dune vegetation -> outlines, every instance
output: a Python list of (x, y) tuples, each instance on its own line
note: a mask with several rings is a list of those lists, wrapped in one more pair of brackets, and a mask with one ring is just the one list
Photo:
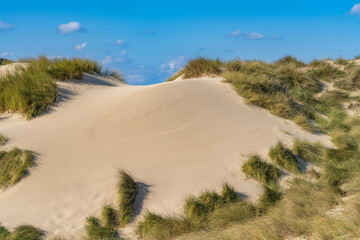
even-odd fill
[(6, 65), (14, 62), (12, 61), (7, 59), (1, 58), (0, 59), (0, 67), (2, 65)]
[[(269, 150), (268, 156), (273, 165), (257, 156), (252, 156), (243, 164), (242, 169), (246, 176), (251, 177), (265, 185), (263, 196), (255, 203), (242, 201), (255, 209), (253, 214), (243, 214), (244, 218), (234, 220), (233, 216), (244, 211), (236, 204), (219, 208), (222, 209), (231, 208), (231, 212), (215, 210), (225, 224), (215, 225), (208, 223), (202, 228), (176, 228), (165, 236), (169, 239), (289, 239), (295, 238), (314, 239), (355, 239), (360, 237), (360, 197), (359, 193), (360, 152), (358, 147), (360, 142), (360, 119), (357, 115), (359, 112), (360, 64), (354, 60), (348, 60), (341, 58), (334, 60), (315, 60), (308, 64), (300, 61), (293, 57), (288, 56), (272, 63), (236, 60), (229, 62), (209, 59), (195, 62), (206, 66), (193, 68), (192, 60), (182, 71), (192, 77), (208, 76), (207, 70), (197, 71), (215, 65), (220, 73), (216, 74), (234, 86), (235, 90), (251, 104), (267, 109), (273, 114), (295, 122), (305, 130), (318, 134), (326, 134), (330, 136), (335, 147), (330, 149), (319, 143), (314, 143), (295, 138), (292, 149), (279, 142)], [(155, 224), (151, 229), (148, 222), (147, 233), (142, 235), (144, 239), (164, 239)], [(285, 187), (278, 181), (282, 174), (278, 167), (291, 176)], [(305, 161), (308, 166), (306, 170), (300, 171), (298, 159)], [(157, 220), (168, 226), (171, 219), (157, 216)], [(199, 205), (199, 210), (204, 208)]]
[(9, 151), (0, 151), (0, 189), (5, 189), (17, 183), (28, 174), (29, 169), (35, 165), (35, 157), (33, 153), (29, 151), (25, 151), (15, 148)]
[(12, 232), (0, 225), (0, 239), (3, 240), (43, 240), (45, 235), (44, 231), (40, 229), (30, 225), (20, 225), (15, 228)]
[(101, 66), (96, 61), (84, 58), (61, 58), (49, 59), (43, 56), (37, 58), (21, 59), (22, 66), (18, 66), (14, 73), (9, 72), (4, 76), (0, 77), (0, 112), (17, 112), (25, 115), (29, 119), (36, 117), (47, 110), (57, 99), (58, 95), (58, 91), (56, 81), (82, 80), (84, 73), (92, 73), (112, 76), (122, 81), (121, 75), (115, 71), (103, 70)]

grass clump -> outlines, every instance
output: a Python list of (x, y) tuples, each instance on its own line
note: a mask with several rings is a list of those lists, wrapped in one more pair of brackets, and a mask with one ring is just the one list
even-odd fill
[(179, 77), (184, 74), (184, 70), (179, 70), (179, 71), (166, 80), (166, 82), (174, 81), (175, 80)]
[(28, 174), (29, 169), (35, 165), (35, 157), (32, 152), (28, 151), (23, 151), (19, 149), (15, 148), (15, 149), (8, 151), (0, 151), (0, 169), (3, 169), (0, 172), (0, 188), (3, 189), (7, 188), (17, 183)]
[(84, 58), (59, 58), (49, 59), (45, 56), (41, 56), (37, 58), (24, 59), (20, 61), (24, 62), (29, 63), (31, 68), (48, 73), (52, 78), (61, 81), (74, 80), (82, 80), (84, 71), (86, 73), (95, 73), (102, 74), (102, 66), (98, 64), (98, 62), (90, 59)]
[(13, 61), (7, 59), (1, 58), (0, 59), (0, 66), (3, 65), (5, 65), (13, 63)]
[(291, 172), (297, 173), (300, 172), (299, 165), (299, 164), (296, 157), (292, 152), (292, 151), (287, 148), (280, 142), (278, 142), (275, 146), (270, 149), (269, 154), (270, 158), (278, 165)]
[(138, 190), (137, 184), (131, 175), (125, 171), (121, 170), (120, 173), (119, 181), (118, 185), (119, 203), (119, 222), (120, 226), (124, 226), (127, 224), (131, 222), (134, 213), (135, 201)]
[(44, 239), (45, 233), (44, 231), (40, 229), (33, 226), (27, 225), (19, 225), (21, 226), (17, 226), (11, 234), (8, 240), (40, 240)]
[(4, 146), (8, 141), (8, 138), (1, 134), (0, 135), (0, 146)]
[(326, 150), (324, 146), (322, 144), (318, 143), (311, 143), (305, 140), (295, 139), (294, 138), (293, 152), (303, 160), (314, 164), (317, 165), (321, 165), (324, 161), (324, 155)]
[(5, 240), (9, 239), (10, 235), (11, 235), (10, 231), (6, 228), (4, 226), (0, 225), (0, 238), (1, 240)]
[(285, 65), (292, 64), (298, 67), (304, 67), (307, 65), (304, 62), (300, 61), (296, 58), (292, 56), (288, 55), (289, 56), (284, 56), (286, 57), (281, 58), (274, 63), (280, 65)]
[(57, 87), (55, 82), (48, 73), (29, 68), (22, 68), (14, 74), (8, 74), (0, 80), (0, 112), (10, 111), (11, 112), (19, 112), (26, 115), (28, 119), (38, 116), (43, 112), (47, 110), (51, 104), (55, 102), (57, 98)]
[(214, 211), (209, 217), (208, 223), (210, 227), (218, 228), (225, 227), (233, 223), (242, 223), (257, 216), (258, 213), (257, 208), (254, 204), (251, 203), (246, 201), (241, 201), (243, 202), (238, 202), (230, 204), (227, 205)]
[(271, 164), (264, 162), (259, 156), (255, 155), (250, 157), (246, 163), (242, 166), (242, 170), (245, 174), (248, 177), (252, 177), (258, 181), (264, 184), (268, 184), (275, 183), (281, 175), (281, 171), (276, 167)]
[(106, 226), (112, 227), (116, 227), (118, 224), (118, 214), (116, 210), (111, 206), (109, 205), (107, 205), (103, 207), (102, 212), (102, 218), (105, 225)]
[(184, 76), (184, 78), (194, 78), (198, 77), (207, 76), (219, 75), (221, 72), (220, 66), (221, 68), (222, 63), (219, 59), (213, 60), (214, 59), (198, 58), (190, 61), (188, 63), (183, 70)]
[(172, 217), (165, 218), (159, 215), (148, 212), (145, 216), (143, 221), (138, 224), (136, 228), (136, 233), (143, 239), (147, 239), (151, 240), (156, 239), (172, 239), (177, 236), (188, 232), (192, 230), (192, 224), (183, 218), (170, 218)]
[(113, 240), (117, 239), (116, 232), (116, 231), (113, 226), (103, 226), (101, 222), (98, 218), (94, 217), (88, 217), (86, 220), (86, 224), (85, 228), (86, 234), (86, 239), (89, 240)]
[(310, 63), (310, 65), (312, 68), (310, 71), (313, 75), (325, 81), (331, 81), (337, 78), (345, 77), (346, 75), (346, 73), (345, 72), (340, 70), (336, 67), (325, 61), (317, 61)]
[(347, 65), (349, 62), (349, 60), (345, 59), (342, 57), (338, 58), (335, 60), (336, 65), (337, 64), (342, 65)]

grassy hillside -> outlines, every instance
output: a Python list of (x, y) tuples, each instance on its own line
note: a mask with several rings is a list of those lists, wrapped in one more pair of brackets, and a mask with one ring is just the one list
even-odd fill
[(121, 81), (122, 79), (120, 74), (116, 72), (106, 71), (95, 61), (83, 58), (70, 58), (72, 59), (63, 58), (49, 59), (45, 57), (23, 59), (19, 61), (24, 63), (24, 67), (18, 67), (14, 73), (8, 73), (4, 76), (0, 78), (0, 112), (18, 112), (25, 115), (29, 119), (36, 117), (47, 110), (57, 99), (57, 95), (58, 91), (56, 81), (60, 81), (77, 80), (81, 81), (83, 77), (83, 73), (94, 73), (113, 76)]
[[(222, 224), (212, 224), (212, 220), (207, 220), (205, 225), (168, 233), (168, 239), (253, 239), (291, 239), (299, 237), (306, 239), (358, 239), (360, 235), (360, 152), (358, 147), (360, 143), (360, 91), (360, 62), (341, 58), (334, 61), (326, 60), (316, 60), (308, 64), (300, 61), (293, 57), (287, 56), (273, 63), (267, 63), (259, 61), (241, 61), (221, 62), (210, 59), (193, 60), (181, 71), (187, 76), (194, 77), (209, 76), (209, 71), (223, 77), (250, 104), (267, 109), (273, 114), (293, 121), (309, 132), (329, 134), (336, 148), (327, 148), (318, 143), (311, 143), (301, 139), (294, 139), (293, 150), (280, 143), (270, 149), (269, 158), (265, 161), (256, 156), (252, 157), (241, 167), (245, 174), (265, 184), (263, 197), (253, 206), (255, 213), (249, 215), (242, 206), (234, 205), (225, 206), (215, 214)], [(278, 168), (292, 177), (286, 184), (286, 188), (278, 182), (280, 176)], [(154, 226), (153, 231), (148, 230), (151, 234), (142, 237), (146, 239), (164, 239), (154, 230), (159, 228)], [(305, 172), (299, 169), (299, 158), (312, 166)], [(165, 218), (162, 222), (171, 221)], [(234, 217), (241, 214), (242, 218)], [(271, 159), (274, 165), (270, 164)]]

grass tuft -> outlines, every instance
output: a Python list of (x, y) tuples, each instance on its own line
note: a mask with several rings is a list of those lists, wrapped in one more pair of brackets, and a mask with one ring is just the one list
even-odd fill
[(0, 227), (0, 240), (8, 240), (11, 234), (9, 230), (3, 226), (1, 224)]
[(112, 206), (108, 205), (107, 205), (103, 207), (102, 212), (102, 219), (104, 223), (105, 226), (110, 227), (114, 227), (118, 226), (118, 216), (117, 212)]
[(219, 59), (213, 60), (214, 59), (200, 58), (190, 60), (183, 70), (184, 76), (184, 78), (193, 78), (205, 76), (210, 76), (219, 75), (221, 72), (220, 68), (222, 64), (222, 63)]
[(138, 188), (136, 183), (132, 176), (128, 173), (125, 171), (121, 170), (119, 174), (118, 192), (119, 196), (119, 222), (120, 226), (124, 226), (129, 223), (131, 222), (134, 213), (135, 201), (136, 196), (138, 192)]
[(272, 184), (276, 182), (280, 176), (281, 175), (281, 171), (276, 167), (271, 164), (264, 162), (259, 156), (255, 155), (250, 157), (246, 163), (242, 166), (242, 170), (245, 174), (248, 177), (252, 177), (258, 181), (264, 184)]
[(292, 151), (287, 148), (280, 142), (278, 142), (275, 146), (270, 149), (269, 154), (270, 158), (274, 161), (273, 162), (287, 170), (291, 172), (298, 173), (300, 172), (299, 165), (299, 164), (296, 157), (292, 152)]
[(21, 226), (17, 226), (11, 234), (8, 240), (40, 240), (44, 239), (45, 233), (44, 231), (38, 228), (28, 225), (19, 225)]
[(26, 115), (27, 119), (29, 119), (38, 116), (43, 112), (47, 110), (51, 104), (55, 102), (57, 98), (57, 87), (55, 82), (50, 75), (42, 71), (38, 71), (31, 68), (23, 68), (18, 70), (15, 74), (8, 74), (0, 80), (0, 112), (10, 111), (11, 112), (18, 112)]
[(298, 67), (304, 67), (307, 65), (304, 62), (300, 61), (296, 58), (292, 56), (288, 55), (289, 56), (286, 56), (276, 61), (275, 64), (282, 65), (292, 64), (297, 66)]
[(0, 59), (0, 66), (3, 65), (5, 65), (13, 63), (13, 61), (7, 59), (1, 58)]
[(0, 146), (4, 146), (8, 141), (8, 138), (1, 134), (0, 135)]
[(28, 151), (23, 151), (19, 149), (15, 148), (15, 149), (8, 151), (0, 151), (0, 169), (3, 169), (0, 172), (0, 188), (3, 189), (7, 188), (17, 183), (28, 174), (28, 170), (35, 165), (35, 157), (32, 152)]
[(116, 233), (115, 229), (111, 226), (102, 226), (101, 222), (98, 218), (94, 217), (88, 217), (86, 220), (86, 224), (85, 228), (86, 234), (86, 239), (89, 240), (113, 240), (117, 239), (116, 237)]
[(316, 165), (320, 165), (324, 162), (324, 158), (325, 152), (326, 150), (324, 146), (319, 143), (311, 143), (305, 140), (295, 139), (294, 138), (293, 152), (298, 156), (304, 161), (312, 163)]

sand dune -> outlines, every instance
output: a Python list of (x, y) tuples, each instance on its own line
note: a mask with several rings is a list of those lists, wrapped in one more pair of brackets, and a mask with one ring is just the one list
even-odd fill
[(241, 172), (240, 167), (249, 154), (256, 153), (265, 155), (271, 145), (280, 140), (290, 145), (294, 136), (331, 144), (326, 136), (316, 136), (303, 131), (291, 122), (278, 118), (259, 108), (246, 105), (230, 86), (219, 79), (200, 79), (184, 80), (148, 86), (129, 86), (106, 78), (87, 75), (86, 83), (59, 83), (60, 100), (50, 112), (30, 121), (15, 115), (0, 115), (0, 132), (12, 139), (8, 147), (15, 146), (38, 153), (38, 167), (31, 171), (31, 175), (12, 188), (0, 194), (0, 222), (7, 226), (29, 223), (40, 227), (52, 234), (78, 235), (82, 233), (86, 216), (99, 214), (101, 207), (106, 203), (116, 203), (116, 193), (117, 169), (122, 168), (131, 172), (137, 180), (143, 183), (146, 194), (142, 210), (147, 209), (159, 213), (175, 214), (180, 212), (184, 198), (190, 193), (195, 194), (205, 189), (219, 189), (225, 181), (235, 186), (236, 190), (253, 200), (261, 193), (261, 187), (254, 181), (245, 178)]

